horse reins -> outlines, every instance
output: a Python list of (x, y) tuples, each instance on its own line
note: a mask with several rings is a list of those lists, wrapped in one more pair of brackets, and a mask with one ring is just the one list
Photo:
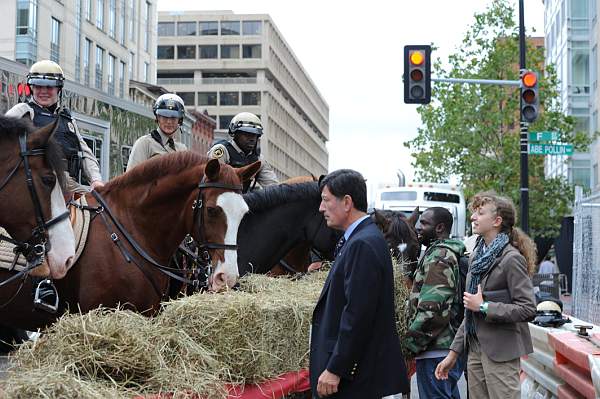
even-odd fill
[[(162, 298), (164, 295), (148, 272), (126, 249), (118, 235), (117, 230), (141, 258), (167, 276), (185, 284), (189, 284), (196, 288), (205, 288), (208, 284), (208, 278), (212, 272), (212, 261), (209, 249), (237, 250), (237, 244), (212, 243), (207, 241), (203, 230), (204, 220), (203, 209), (203, 197), (202, 190), (206, 188), (218, 188), (242, 193), (242, 185), (232, 185), (216, 182), (206, 182), (204, 177), (198, 185), (198, 194), (192, 205), (193, 211), (193, 220), (192, 231), (197, 223), (198, 228), (199, 248), (202, 255), (195, 259), (203, 270), (205, 278), (201, 285), (199, 279), (188, 279), (176, 273), (187, 273), (191, 271), (166, 266), (161, 264), (145, 251), (116, 218), (104, 198), (96, 191), (91, 192), (98, 203), (98, 207), (81, 206), (73, 203), (69, 204), (84, 210), (91, 211), (100, 214), (113, 242), (119, 249), (127, 262), (136, 264), (152, 284), (158, 296)], [(107, 218), (111, 220), (117, 231), (111, 228)]]
[[(27, 131), (19, 133), (20, 160), (7, 176), (0, 186), (0, 190), (4, 189), (8, 183), (23, 163), (26, 179), (26, 181), (33, 205), (37, 225), (32, 231), (31, 235), (27, 240), (21, 241), (5, 235), (0, 235), (0, 241), (6, 241), (15, 245), (14, 251), (15, 256), (9, 270), (13, 270), (17, 262), (20, 255), (24, 255), (27, 262), (26, 268), (0, 283), (1, 287), (28, 273), (29, 271), (38, 266), (44, 261), (46, 253), (50, 250), (51, 244), (48, 240), (48, 230), (54, 225), (65, 219), (69, 216), (68, 210), (46, 222), (43, 216), (40, 200), (33, 182), (33, 176), (28, 157), (45, 155), (46, 152), (44, 148), (27, 150)], [(56, 131), (58, 125), (55, 125), (51, 135)]]

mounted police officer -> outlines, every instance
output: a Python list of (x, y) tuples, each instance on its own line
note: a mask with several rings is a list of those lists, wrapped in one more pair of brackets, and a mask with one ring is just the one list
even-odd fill
[(215, 158), (236, 168), (243, 167), (261, 159), (261, 167), (254, 180), (249, 182), (244, 183), (243, 191), (246, 192), (250, 189), (253, 189), (256, 183), (263, 187), (278, 183), (277, 177), (271, 167), (260, 154), (259, 140), (263, 133), (263, 128), (260, 120), (256, 115), (247, 112), (243, 112), (234, 116), (229, 125), (229, 134), (232, 138), (227, 141), (222, 141), (215, 144), (209, 151), (207, 155), (211, 158)]
[[(17, 104), (8, 111), (5, 116), (19, 118), (30, 117), (36, 127), (42, 127), (54, 122), (58, 119), (58, 126), (53, 136), (61, 145), (65, 159), (66, 170), (68, 174), (66, 191), (77, 193), (85, 193), (93, 189), (103, 187), (99, 164), (94, 154), (83, 139), (69, 110), (61, 106), (60, 101), (65, 78), (62, 68), (55, 62), (48, 60), (43, 60), (33, 64), (27, 76), (27, 83), (31, 91), (32, 95), (28, 102)], [(51, 280), (45, 278), (41, 280), (34, 278), (34, 304), (36, 308), (51, 312), (57, 312), (58, 294)]]
[(154, 103), (153, 110), (158, 127), (147, 134), (137, 139), (130, 154), (126, 170), (128, 171), (138, 164), (155, 156), (180, 151), (186, 151), (187, 147), (182, 143), (174, 140), (175, 134), (179, 131), (184, 119), (185, 111), (185, 105), (183, 100), (175, 94), (168, 93), (160, 96)]

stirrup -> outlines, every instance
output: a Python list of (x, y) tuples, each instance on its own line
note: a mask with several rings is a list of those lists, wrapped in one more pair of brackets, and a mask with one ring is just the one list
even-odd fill
[[(53, 314), (57, 313), (59, 304), (59, 298), (58, 293), (55, 287), (49, 279), (44, 280), (40, 281), (36, 288), (35, 293), (34, 300), (33, 304), (36, 309), (45, 311)], [(40, 297), (40, 287), (43, 283), (50, 284), (54, 291), (55, 299), (54, 304), (43, 301)]]

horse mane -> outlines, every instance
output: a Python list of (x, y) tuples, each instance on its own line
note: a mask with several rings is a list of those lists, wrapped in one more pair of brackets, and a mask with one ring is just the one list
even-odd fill
[(403, 214), (399, 213), (394, 213), (396, 214), (391, 215), (389, 229), (391, 233), (396, 237), (408, 237), (412, 236), (416, 237), (415, 232), (414, 234), (414, 229), (410, 228), (408, 220)]
[[(107, 191), (112, 189), (141, 184), (146, 183), (149, 181), (157, 180), (165, 176), (180, 173), (185, 170), (201, 164), (205, 164), (210, 160), (205, 156), (191, 151), (177, 151), (179, 152), (170, 153), (154, 157), (136, 166), (129, 171), (109, 181), (102, 190)], [(222, 168), (222, 172), (226, 173), (225, 177), (228, 181), (231, 177), (230, 174), (235, 174), (235, 172), (228, 170), (231, 168)]]
[(291, 184), (284, 183), (268, 186), (263, 189), (244, 194), (243, 197), (249, 207), (250, 211), (258, 212), (273, 208), (273, 207), (287, 203), (310, 200), (316, 202), (320, 201), (320, 192), (318, 182), (311, 181), (307, 182)]
[[(37, 129), (29, 118), (21, 118), (5, 117), (0, 115), (0, 142), (10, 140), (18, 140), (19, 135), (24, 131), (25, 131), (29, 134), (37, 130)], [(50, 167), (56, 174), (61, 187), (65, 192), (66, 183), (65, 164), (63, 160), (64, 158), (61, 146), (52, 136), (45, 147), (45, 157), (47, 162)]]

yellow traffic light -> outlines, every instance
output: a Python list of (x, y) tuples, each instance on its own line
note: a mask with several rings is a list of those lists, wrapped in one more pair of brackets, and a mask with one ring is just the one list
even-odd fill
[(416, 66), (423, 64), (423, 63), (425, 59), (423, 52), (419, 51), (412, 51), (410, 55), (410, 61), (412, 65), (418, 65)]

